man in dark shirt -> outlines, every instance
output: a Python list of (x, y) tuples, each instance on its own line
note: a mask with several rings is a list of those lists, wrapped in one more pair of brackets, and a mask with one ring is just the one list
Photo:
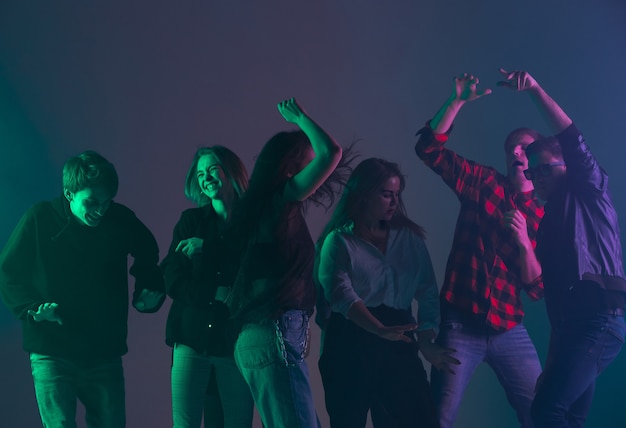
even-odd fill
[(0, 254), (0, 294), (6, 305), (22, 322), (24, 351), (29, 352), (36, 396), (43, 425), (52, 428), (75, 427), (76, 400), (80, 400), (85, 406), (88, 425), (93, 427), (122, 428), (125, 424), (124, 378), (121, 356), (127, 352), (128, 280), (128, 254), (135, 260), (129, 272), (136, 278), (132, 305), (141, 312), (155, 312), (165, 298), (163, 278), (158, 267), (158, 247), (153, 235), (131, 210), (111, 200), (118, 190), (118, 178), (113, 165), (97, 153), (89, 151), (70, 158), (63, 167), (63, 195), (53, 200), (36, 204), (25, 213)]
[(536, 428), (582, 427), (591, 404), (597, 376), (614, 360), (621, 350), (626, 332), (624, 321), (624, 297), (626, 293), (626, 277), (624, 273), (618, 221), (608, 186), (608, 176), (600, 166), (570, 118), (527, 72), (519, 72), (502, 84), (518, 91), (526, 91), (546, 120), (555, 136), (538, 140), (526, 149), (530, 167), (523, 173), (533, 182), (537, 196), (546, 202), (545, 215), (538, 232), (536, 252), (542, 266), (547, 311), (552, 327), (548, 357), (537, 387), (537, 394), (532, 406), (532, 415)]
[(433, 364), (431, 379), (433, 394), (442, 428), (453, 427), (464, 390), (478, 365), (484, 361), (494, 370), (522, 427), (532, 427), (530, 412), (536, 379), (542, 371), (536, 350), (523, 324), (522, 289), (535, 301), (543, 296), (540, 266), (534, 254), (534, 237), (544, 211), (533, 195), (532, 183), (524, 177), (523, 171), (527, 166), (525, 148), (540, 136), (536, 131), (526, 128), (517, 129), (510, 133), (504, 144), (508, 174), (501, 174), (493, 168), (466, 159), (444, 147), (454, 119), (464, 104), (491, 93), (489, 89), (482, 91), (477, 89), (478, 79), (468, 73), (455, 79), (452, 94), (430, 122), (419, 132), (420, 138), (415, 147), (416, 153), (455, 193), (461, 204), (451, 251), (447, 263), (445, 278), (440, 295), (442, 322), (436, 342), (444, 348), (452, 349), (460, 364), (452, 367), (449, 363)]

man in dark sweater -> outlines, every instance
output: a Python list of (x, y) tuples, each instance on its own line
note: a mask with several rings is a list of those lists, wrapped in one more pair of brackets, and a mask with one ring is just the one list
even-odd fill
[(29, 209), (16, 227), (0, 255), (0, 295), (7, 306), (23, 323), (23, 349), (29, 352), (37, 400), (43, 424), (47, 427), (75, 427), (76, 399), (80, 400), (86, 408), (86, 420), (90, 427), (125, 427), (125, 402), (123, 368), (121, 358), (127, 351), (128, 285), (128, 254), (135, 259), (129, 272), (136, 278), (132, 304), (139, 312), (156, 312), (164, 301), (164, 283), (158, 264), (158, 246), (152, 234), (130, 209), (112, 201), (118, 190), (118, 178), (114, 166), (99, 154), (89, 151), (69, 159), (63, 167), (63, 195), (51, 201), (41, 202)]

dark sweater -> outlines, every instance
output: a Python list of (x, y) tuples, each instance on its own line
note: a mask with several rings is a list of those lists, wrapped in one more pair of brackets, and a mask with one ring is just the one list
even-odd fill
[[(26, 212), (13, 232), (0, 255), (0, 293), (7, 307), (23, 322), (23, 347), (25, 351), (66, 358), (89, 361), (120, 356), (127, 353), (128, 282), (128, 254), (134, 259), (130, 272), (135, 278), (135, 297), (144, 289), (164, 291), (163, 279), (158, 266), (158, 246), (152, 234), (129, 208), (113, 202), (98, 227), (89, 227), (79, 224), (70, 211), (66, 198), (60, 197), (52, 201), (38, 203)], [(62, 325), (48, 321), (36, 322), (27, 314), (27, 310), (36, 310), (39, 304), (53, 302), (59, 304), (56, 312), (63, 321)]]

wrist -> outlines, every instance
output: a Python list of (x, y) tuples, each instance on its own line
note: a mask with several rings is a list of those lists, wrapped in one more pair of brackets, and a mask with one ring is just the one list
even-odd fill
[(450, 97), (447, 103), (450, 109), (451, 108), (457, 110), (459, 109), (465, 104), (466, 100), (463, 100), (455, 95)]
[(435, 336), (434, 331), (431, 329), (427, 330), (417, 331), (417, 338), (419, 342), (424, 342), (433, 343)]
[(531, 243), (532, 242), (526, 241), (528, 242), (519, 242), (518, 244), (520, 252), (522, 255), (527, 254), (534, 252), (534, 249)]

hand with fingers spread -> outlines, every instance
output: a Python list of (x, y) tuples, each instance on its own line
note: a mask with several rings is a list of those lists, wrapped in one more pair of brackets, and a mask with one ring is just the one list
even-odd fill
[(193, 238), (184, 239), (180, 241), (175, 250), (177, 252), (179, 251), (189, 258), (195, 255), (202, 254), (203, 239), (195, 237), (191, 237)]
[(55, 311), (59, 304), (51, 302), (47, 302), (39, 305), (36, 311), (32, 310), (29, 310), (28, 313), (35, 321), (40, 322), (45, 321), (56, 322), (60, 325), (64, 324), (63, 323), (60, 317), (56, 315)]
[(509, 72), (502, 68), (499, 69), (500, 72), (506, 80), (497, 82), (497, 86), (505, 87), (511, 89), (515, 91), (525, 91), (534, 88), (538, 86), (537, 82), (528, 72), (524, 71), (513, 71)]
[(455, 349), (443, 347), (431, 341), (418, 341), (419, 348), (425, 358), (432, 366), (441, 371), (445, 371), (451, 374), (456, 374), (452, 368), (453, 365), (461, 365), (460, 361), (452, 356), (456, 351)]
[(458, 101), (466, 102), (475, 100), (485, 95), (491, 94), (492, 90), (488, 88), (480, 91), (477, 87), (479, 81), (478, 77), (473, 76), (472, 74), (465, 73), (461, 76), (453, 78), (455, 83), (454, 87), (454, 91), (452, 95)]
[(446, 100), (443, 105), (432, 118), (430, 122), (431, 129), (437, 134), (442, 134), (448, 131), (457, 115), (466, 102), (470, 102), (492, 93), (492, 90), (488, 88), (481, 90), (478, 89), (479, 79), (473, 75), (465, 72), (462, 76), (454, 77), (454, 84), (452, 94)]
[(277, 107), (280, 113), (286, 121), (294, 124), (299, 125), (302, 118), (306, 117), (306, 114), (294, 98), (291, 98), (278, 103)]

